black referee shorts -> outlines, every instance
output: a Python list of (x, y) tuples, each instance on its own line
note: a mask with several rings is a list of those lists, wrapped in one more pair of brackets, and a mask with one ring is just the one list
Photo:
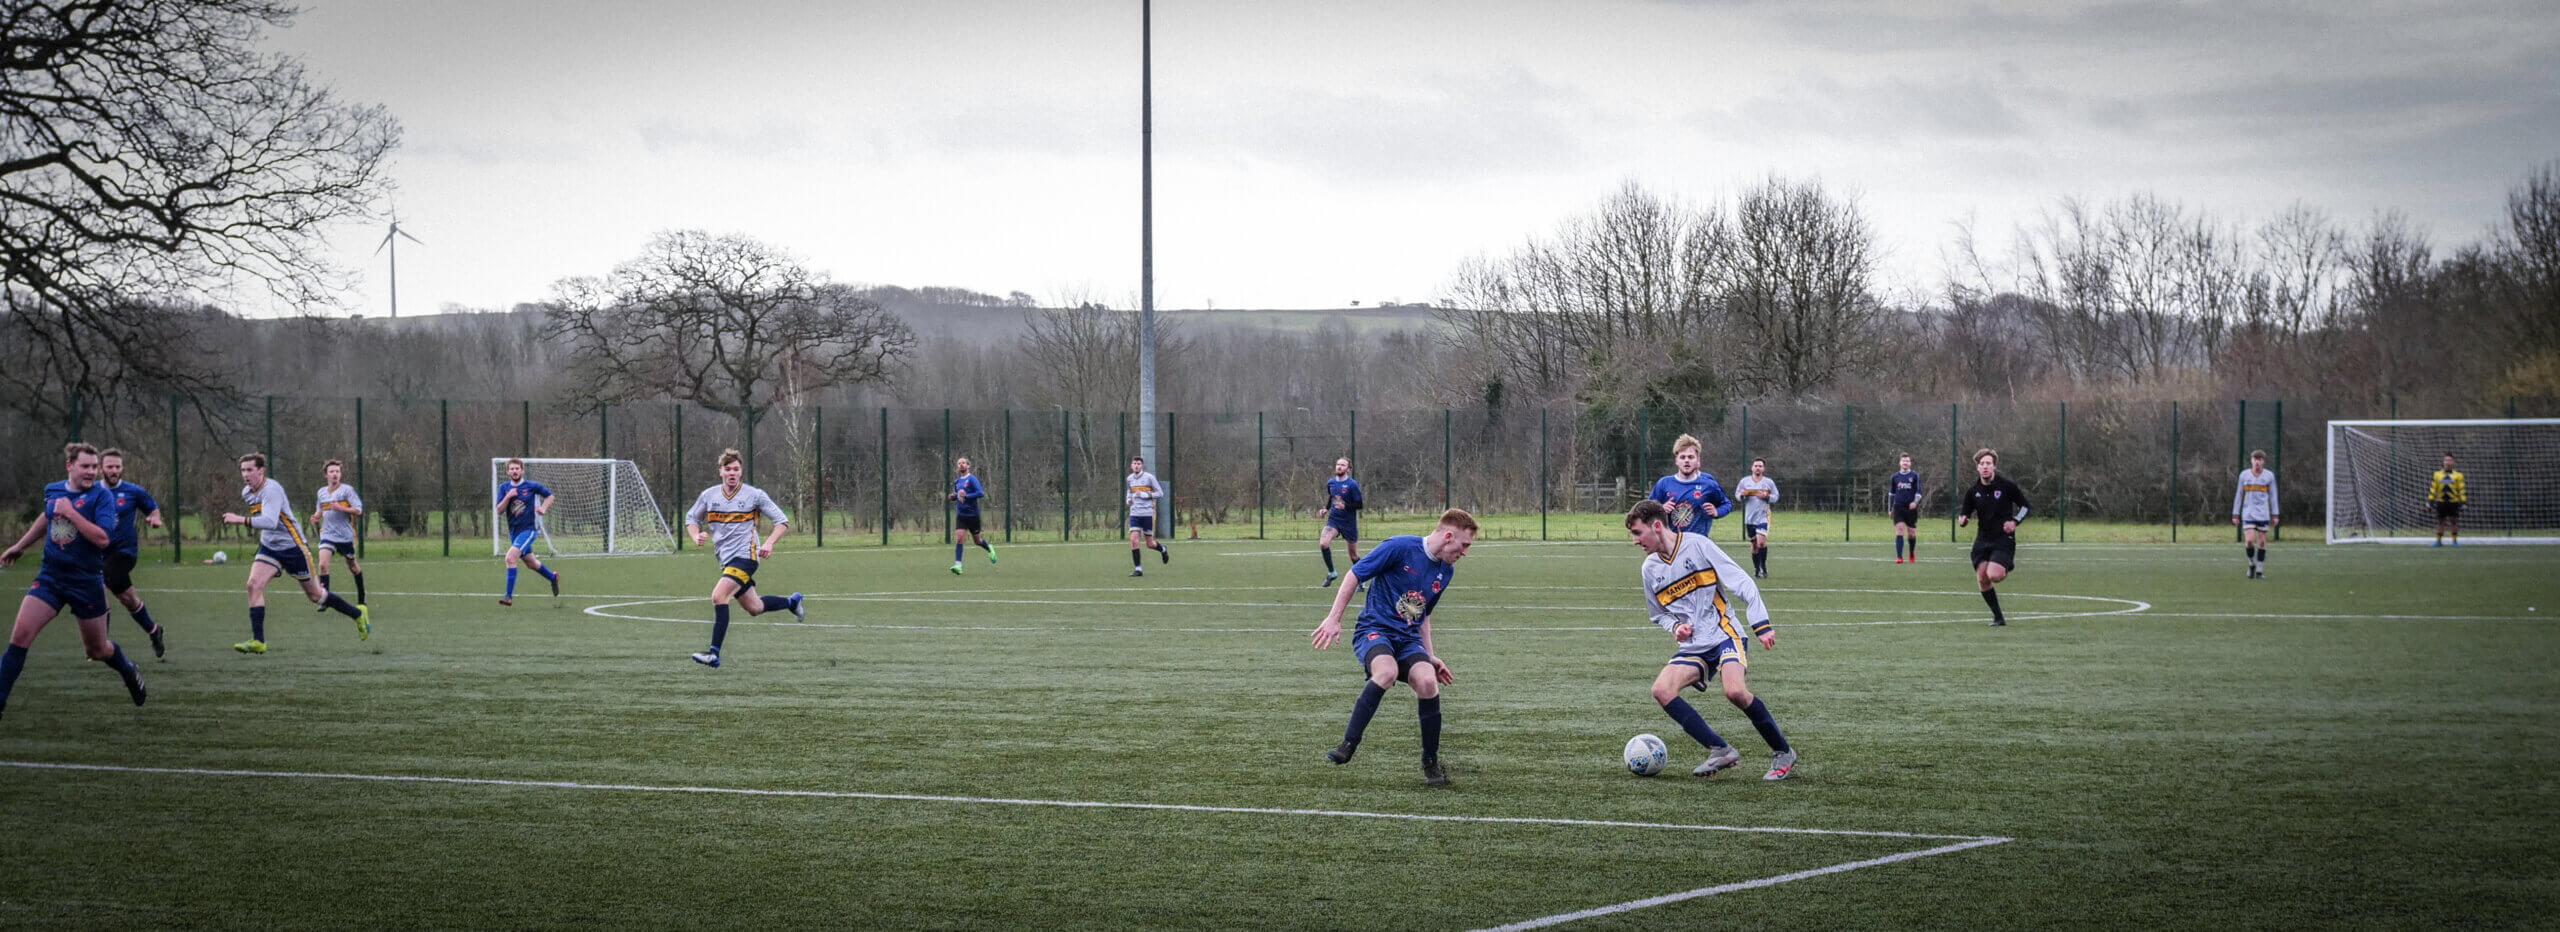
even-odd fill
[(2014, 569), (2016, 543), (2014, 537), (1993, 539), (1978, 539), (1973, 546), (1971, 553), (1972, 564), (1977, 568), (1986, 563), (1995, 563), (2006, 571)]

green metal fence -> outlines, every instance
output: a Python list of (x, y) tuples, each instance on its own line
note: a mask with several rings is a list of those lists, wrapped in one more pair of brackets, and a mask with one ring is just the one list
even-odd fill
[[(1160, 413), (1157, 472), (1175, 498), (1163, 531), (1174, 537), (1311, 538), (1333, 459), (1349, 455), (1368, 495), (1363, 528), (1375, 536), (1419, 529), (1446, 506), (1469, 508), (1500, 538), (1615, 539), (1618, 514), (1669, 469), (1673, 437), (1700, 437), (1709, 471), (1730, 486), (1760, 457), (1780, 486), (1775, 535), (1792, 540), (1886, 540), (1883, 481), (1906, 452), (1930, 483), (1926, 507), (1954, 530), (1950, 491), (1972, 480), (1971, 452), (1990, 446), (2039, 507), (2029, 533), (2048, 540), (2228, 540), (2231, 481), (2251, 448), (2267, 448), (2297, 535), (2321, 515), (2325, 421), (2341, 418), (2557, 416), (2560, 398), (2520, 398), (2484, 405), (2347, 404), (2305, 400), (1922, 404), (1759, 404), (1718, 408), (1585, 408)], [(366, 542), (399, 539), (405, 551), (475, 556), (487, 553), (489, 460), (505, 456), (622, 458), (635, 461), (672, 526), (695, 491), (716, 481), (714, 457), (728, 447), (745, 452), (750, 480), (776, 495), (815, 546), (947, 543), (955, 521), (946, 494), (956, 456), (971, 457), (986, 488), (984, 527), (1001, 542), (1109, 540), (1122, 533), (1121, 477), (1140, 433), (1134, 412), (807, 407), (720, 410), (668, 402), (585, 408), (521, 401), (274, 397), (208, 410), (180, 397), (128, 411), (83, 404), (67, 426), (0, 414), (0, 489), (18, 490), (17, 518), (33, 517), (41, 484), (60, 478), (56, 444), (74, 438), (125, 449), (130, 476), (158, 494), (175, 530), (153, 536), (177, 560), (193, 545), (245, 537), (217, 520), (237, 499), (236, 454), (259, 449), (297, 502), (308, 501), (326, 459), (341, 459), (367, 503)]]

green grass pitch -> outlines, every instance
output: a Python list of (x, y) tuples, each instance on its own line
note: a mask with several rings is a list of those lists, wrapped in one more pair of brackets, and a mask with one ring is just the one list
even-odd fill
[[(392, 556), (370, 563), (374, 637), (274, 586), (266, 656), (244, 656), (243, 566), (145, 564), (136, 575), (172, 639), (165, 664), (119, 610), (113, 631), (150, 678), (150, 705), (132, 708), (112, 674), (81, 659), (67, 618), (43, 633), (0, 723), (0, 925), (62, 927), (1495, 927), (1695, 891), (1722, 892), (1575, 920), (1566, 927), (2531, 926), (2560, 911), (2560, 674), (2560, 555), (2550, 548), (2279, 545), (2267, 581), (2246, 581), (2236, 545), (2029, 544), (2003, 598), (2013, 625), (1988, 629), (1959, 547), (1931, 540), (1919, 565), (1893, 565), (1889, 543), (1781, 543), (1770, 565), (1778, 650), (1754, 652), (1750, 679), (1804, 755), (1796, 779), (1764, 784), (1768, 749), (1720, 696), (1694, 702), (1747, 756), (1710, 780), (1685, 776), (1702, 754), (1645, 696), (1670, 643), (1637, 609), (1636, 552), (1625, 544), (1486, 542), (1464, 560), (1439, 612), (1437, 642), (1459, 677), (1444, 699), (1450, 788), (1421, 787), (1410, 692), (1392, 693), (1351, 766), (1324, 763), (1358, 687), (1348, 650), (1307, 647), (1327, 594), (1308, 542), (1188, 541), (1133, 580), (1122, 546), (1011, 545), (951, 576), (947, 548), (811, 548), (797, 536), (761, 572), (768, 593), (811, 592), (809, 625), (736, 615), (723, 669), (688, 662), (707, 639), (708, 555), (558, 560), (567, 594), (555, 601), (530, 573), (515, 608), (499, 608), (495, 560)], [(1637, 732), (1662, 734), (1675, 753), (1668, 776), (1626, 775), (1617, 752)]]

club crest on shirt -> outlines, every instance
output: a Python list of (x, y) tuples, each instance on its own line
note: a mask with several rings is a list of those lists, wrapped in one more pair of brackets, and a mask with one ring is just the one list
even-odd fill
[(1398, 616), (1409, 621), (1420, 618), (1426, 603), (1426, 598), (1419, 590), (1409, 590), (1398, 598), (1395, 609)]
[(2003, 494), (2002, 490), (1994, 490), (1992, 494), (1995, 499), (2001, 498)]
[(1434, 578), (1430, 583), (1431, 590), (1435, 595), (1440, 593), (1443, 588), (1443, 581)]
[(48, 529), (48, 540), (58, 547), (67, 547), (78, 537), (76, 527), (66, 519), (56, 517), (50, 523)]
[(1671, 523), (1676, 527), (1684, 527), (1692, 523), (1696, 515), (1696, 508), (1689, 501), (1680, 501), (1675, 503), (1670, 512)]

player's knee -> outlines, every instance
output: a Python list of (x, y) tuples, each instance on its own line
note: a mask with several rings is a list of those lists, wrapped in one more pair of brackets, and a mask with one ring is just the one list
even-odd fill
[(516, 551), (510, 550), (505, 556), (504, 561), (505, 565), (510, 568), (518, 568), (521, 564), (519, 555)]
[(1651, 688), (1650, 693), (1653, 700), (1659, 705), (1666, 706), (1679, 697), (1679, 689), (1677, 685), (1657, 681)]
[(1428, 664), (1416, 665), (1414, 674), (1410, 678), (1410, 684), (1418, 700), (1438, 698), (1438, 686), (1434, 669)]
[(1747, 688), (1737, 683), (1725, 683), (1723, 687), (1723, 694), (1728, 701), (1739, 708), (1746, 708), (1750, 705), (1754, 698)]

